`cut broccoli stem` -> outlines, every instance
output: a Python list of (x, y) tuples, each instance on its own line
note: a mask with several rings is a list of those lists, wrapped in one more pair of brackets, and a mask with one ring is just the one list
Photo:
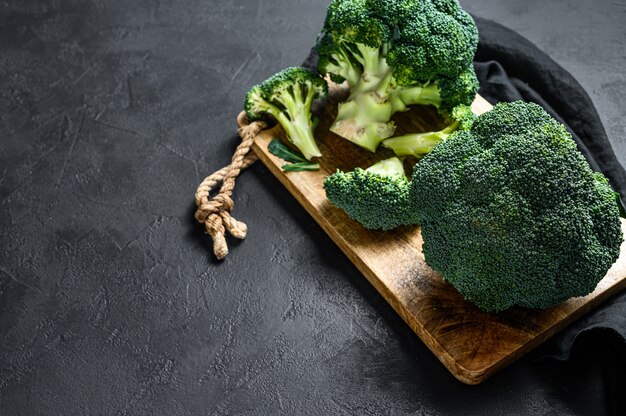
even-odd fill
[(309, 113), (316, 95), (315, 91), (310, 83), (306, 83), (306, 88), (307, 86), (306, 93), (306, 97), (305, 101), (304, 106), (309, 109)]
[(429, 153), (434, 147), (456, 131), (459, 125), (459, 121), (456, 121), (441, 130), (433, 132), (427, 132), (411, 134), (396, 137), (383, 141), (383, 146), (392, 150), (398, 156), (412, 156), (420, 158)]
[(389, 121), (391, 117), (391, 104), (388, 102), (379, 102), (379, 99), (373, 94), (369, 93), (367, 94), (357, 95), (352, 99), (339, 105), (338, 114), (330, 130), (335, 133), (370, 151), (374, 152), (382, 140), (392, 136), (395, 131), (395, 126), (393, 122)]
[(314, 157), (321, 157), (322, 155), (315, 141), (313, 130), (314, 123), (312, 123), (310, 115), (312, 103), (315, 96), (315, 91), (309, 84), (305, 84), (306, 88), (306, 96), (302, 99), (304, 95), (300, 84), (294, 83), (292, 87), (293, 95), (289, 94), (282, 94), (274, 98), (285, 107), (285, 111), (281, 112), (278, 108), (268, 104), (268, 111), (277, 119), (284, 129), (288, 138), (302, 153), (307, 160), (311, 160)]
[(376, 48), (357, 43), (351, 46), (348, 50), (352, 55), (363, 67), (363, 71), (357, 82), (350, 84), (350, 95), (345, 103), (340, 103), (337, 116), (330, 130), (335, 133), (370, 151), (374, 152), (382, 141), (391, 137), (395, 132), (395, 124), (390, 120), (394, 113), (407, 110), (410, 104), (433, 105), (438, 108), (441, 104), (440, 92), (437, 83), (429, 83), (420, 86), (402, 87), (392, 86), (394, 79), (392, 71), (383, 55), (386, 47)]
[(320, 165), (318, 163), (306, 162), (297, 162), (295, 163), (286, 164), (280, 167), (285, 172), (294, 172), (311, 171), (315, 171), (320, 169)]
[(402, 160), (397, 157), (393, 157), (388, 159), (382, 160), (378, 162), (366, 169), (366, 171), (378, 174), (384, 176), (392, 177), (397, 176), (404, 178), (406, 178)]
[(339, 104), (337, 116), (330, 130), (335, 133), (370, 151), (374, 152), (382, 140), (392, 136), (395, 131), (395, 124), (389, 120), (393, 114), (388, 90), (392, 79), (392, 73), (384, 58), (380, 56), (381, 50), (356, 43), (354, 47), (358, 53), (354, 53), (354, 57), (363, 65), (363, 72), (357, 83), (351, 87), (350, 95), (346, 102)]
[(394, 106), (394, 113), (399, 112), (406, 111), (410, 105), (432, 105), (439, 108), (442, 102), (438, 85), (435, 83), (430, 83), (422, 86), (398, 87), (392, 94), (392, 102)]
[(339, 47), (335, 53), (330, 54), (334, 61), (328, 65), (328, 72), (340, 75), (342, 77), (347, 80), (349, 85), (352, 86), (356, 84), (360, 78), (362, 74), (353, 63), (350, 59), (349, 54), (344, 49), (344, 48)]
[(256, 103), (257, 110), (260, 112), (265, 112), (270, 114), (276, 118), (277, 118), (281, 111), (278, 107), (262, 99), (259, 99)]
[(302, 153), (307, 160), (310, 160), (315, 157), (321, 157), (322, 155), (315, 141), (312, 125), (308, 112), (302, 109), (296, 113), (294, 118), (293, 114), (290, 120), (284, 113), (273, 114), (284, 129), (288, 138)]

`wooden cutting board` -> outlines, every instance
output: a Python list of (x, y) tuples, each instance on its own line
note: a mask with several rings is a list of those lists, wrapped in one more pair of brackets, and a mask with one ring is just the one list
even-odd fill
[[(351, 171), (356, 166), (366, 168), (379, 160), (393, 155), (387, 150), (381, 150), (376, 154), (365, 151), (330, 132), (329, 127), (336, 114), (338, 100), (345, 99), (345, 90), (332, 85), (330, 96), (316, 108), (320, 121), (315, 133), (323, 156), (320, 171), (284, 173), (280, 168), (285, 162), (266, 151), (268, 144), (275, 137), (285, 140), (284, 132), (279, 125), (264, 131), (258, 138), (253, 148), (260, 159), (327, 233), (377, 290), (456, 378), (467, 384), (478, 384), (538, 345), (606, 299), (626, 287), (626, 244), (622, 244), (622, 255), (593, 293), (583, 298), (572, 299), (557, 307), (545, 310), (534, 310), (515, 308), (496, 314), (483, 312), (468, 302), (425, 263), (421, 248), (422, 242), (419, 226), (404, 227), (390, 232), (371, 231), (365, 229), (327, 201), (322, 185), (324, 178), (338, 169)], [(441, 121), (434, 108), (420, 107), (393, 117), (398, 126), (397, 134), (438, 129), (442, 127)], [(489, 111), (492, 106), (478, 95), (472, 109), (478, 114)], [(241, 113), (237, 119), (240, 126), (247, 124), (245, 114)], [(622, 220), (622, 227), (626, 236), (626, 221)]]

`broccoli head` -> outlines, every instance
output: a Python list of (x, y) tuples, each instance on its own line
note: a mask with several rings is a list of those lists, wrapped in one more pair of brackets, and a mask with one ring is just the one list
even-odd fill
[(259, 120), (266, 114), (273, 116), (285, 130), (287, 137), (302, 153), (309, 160), (315, 157), (320, 157), (321, 153), (314, 138), (314, 124), (311, 117), (311, 109), (314, 99), (325, 96), (329, 90), (325, 81), (317, 74), (307, 69), (299, 67), (294, 67), (285, 69), (274, 75), (262, 83), (251, 88), (246, 97), (244, 105), (244, 110), (250, 120)]
[(410, 194), (411, 190), (410, 184), (405, 175), (402, 161), (395, 157), (378, 162), (366, 170), (357, 167), (353, 172), (346, 173), (339, 171), (327, 177), (324, 182), (324, 187), (327, 197), (332, 204), (344, 210), (349, 217), (361, 223), (365, 228), (389, 230), (404, 225), (417, 223), (415, 212)]
[(536, 104), (517, 102), (497, 104), (493, 110), (478, 117), (469, 131), (460, 131), (437, 146), (415, 166), (412, 181), (414, 202), (420, 215), (424, 241), (423, 250), (427, 263), (436, 270), (468, 300), (487, 311), (500, 311), (515, 305), (532, 308), (552, 307), (572, 297), (584, 296), (592, 292), (619, 255), (622, 236), (619, 212), (614, 193), (603, 174), (593, 172), (564, 126), (555, 120)]
[(446, 116), (458, 105), (470, 105), (479, 87), (472, 62), (478, 44), (478, 32), (472, 19), (460, 6), (457, 0), (333, 0), (329, 6), (323, 30), (316, 45), (319, 58), (318, 69), (336, 82), (347, 81), (350, 91), (348, 99), (339, 105), (338, 114), (330, 130), (370, 151), (375, 151), (382, 140), (393, 136), (396, 127), (391, 120), (394, 113), (407, 110), (410, 105), (434, 105)]

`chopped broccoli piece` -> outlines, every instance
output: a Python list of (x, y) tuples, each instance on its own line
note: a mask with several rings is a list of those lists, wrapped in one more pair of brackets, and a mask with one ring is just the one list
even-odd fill
[(465, 298), (484, 310), (497, 312), (515, 305), (532, 308), (548, 308), (559, 304), (569, 298), (587, 295), (592, 292), (619, 255), (622, 236), (618, 205), (607, 180), (601, 173), (594, 173), (565, 128), (536, 104), (517, 102), (498, 104), (489, 112), (478, 117), (469, 131), (458, 132), (437, 146), (415, 166), (412, 181), (413, 200), (420, 215), (426, 262), (444, 276)]
[(314, 99), (325, 96), (329, 90), (325, 81), (317, 74), (307, 69), (298, 67), (293, 67), (285, 69), (274, 75), (262, 83), (253, 87), (247, 94), (244, 106), (247, 115), (250, 120), (259, 120), (266, 114), (273, 116), (283, 127), (289, 140), (299, 149), (307, 160), (322, 156), (314, 137), (314, 123), (311, 117), (311, 109)]
[(316, 171), (320, 169), (320, 165), (317, 163), (307, 162), (298, 162), (285, 164), (281, 166), (281, 169), (286, 172), (291, 172), (312, 171)]
[(410, 183), (405, 175), (402, 161), (396, 157), (378, 162), (366, 170), (357, 167), (353, 172), (346, 173), (339, 171), (327, 177), (324, 182), (324, 187), (327, 197), (332, 204), (344, 210), (349, 217), (361, 223), (365, 228), (389, 230), (402, 225), (417, 224), (414, 206), (410, 195), (411, 191)]
[(457, 106), (471, 104), (479, 87), (472, 62), (478, 44), (478, 32), (472, 19), (460, 6), (457, 0), (333, 0), (329, 6), (323, 30), (316, 47), (319, 57), (318, 70), (336, 82), (347, 81), (350, 92), (348, 99), (339, 105), (337, 117), (330, 130), (370, 151), (375, 151), (381, 141), (393, 136), (396, 128), (391, 118), (395, 112), (407, 110), (410, 105), (434, 105), (446, 117)]

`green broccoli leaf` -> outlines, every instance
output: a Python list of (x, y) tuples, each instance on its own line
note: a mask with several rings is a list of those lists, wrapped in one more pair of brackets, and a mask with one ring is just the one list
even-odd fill
[(288, 162), (292, 162), (293, 163), (286, 164), (281, 167), (285, 172), (310, 171), (319, 170), (320, 166), (318, 163), (313, 163), (308, 161), (300, 154), (296, 152), (284, 144), (279, 139), (274, 138), (268, 146), (268, 151), (272, 154)]
[(278, 139), (274, 138), (268, 145), (268, 151), (272, 154), (288, 162), (297, 163), (308, 163), (308, 161), (300, 154), (296, 152), (284, 144)]

